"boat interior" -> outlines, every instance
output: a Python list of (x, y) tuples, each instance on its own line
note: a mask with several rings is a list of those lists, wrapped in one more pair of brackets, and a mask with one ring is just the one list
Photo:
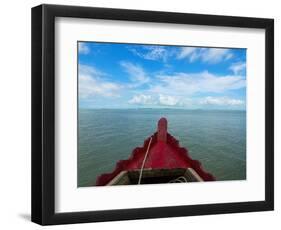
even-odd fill
[[(108, 186), (111, 185), (136, 185), (140, 183), (141, 184), (151, 184), (172, 183), (179, 183), (194, 182), (198, 182), (203, 181), (201, 177), (191, 168), (186, 168), (164, 169), (157, 169), (145, 168), (141, 173), (141, 170), (122, 171), (107, 184)], [(140, 177), (141, 174), (141, 179)]]

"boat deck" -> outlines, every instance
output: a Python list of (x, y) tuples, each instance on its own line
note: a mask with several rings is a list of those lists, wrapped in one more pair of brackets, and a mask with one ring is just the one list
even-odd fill
[[(191, 168), (187, 168), (161, 169), (156, 169), (146, 168), (142, 173), (142, 184), (151, 184), (170, 183), (193, 182), (199, 182), (203, 181), (201, 177)], [(134, 185), (138, 184), (138, 182), (140, 175), (140, 170), (133, 170), (131, 171), (123, 171), (118, 174), (114, 179), (110, 181), (107, 185)]]

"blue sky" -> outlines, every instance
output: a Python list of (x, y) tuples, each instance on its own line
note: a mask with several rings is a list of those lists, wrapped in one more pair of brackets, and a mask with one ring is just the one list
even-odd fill
[(79, 108), (166, 108), (189, 109), (232, 109), (245, 110), (246, 106), (246, 49), (207, 48), (203, 47), (171, 46), (126, 44), (87, 42), (78, 42), (78, 73), (79, 95)]

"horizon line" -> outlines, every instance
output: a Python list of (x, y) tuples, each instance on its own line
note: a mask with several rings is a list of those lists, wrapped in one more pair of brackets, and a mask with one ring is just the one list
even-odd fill
[(133, 110), (144, 109), (159, 110), (163, 109), (172, 110), (203, 110), (224, 111), (248, 111), (245, 109), (225, 109), (227, 108), (221, 109), (213, 109), (203, 108), (205, 109), (199, 108), (169, 108), (165, 107), (161, 108), (148, 108), (150, 107), (144, 108), (124, 108), (105, 108), (99, 107), (101, 108), (95, 107), (80, 107), (77, 109), (87, 109), (100, 110), (104, 109), (105, 110)]

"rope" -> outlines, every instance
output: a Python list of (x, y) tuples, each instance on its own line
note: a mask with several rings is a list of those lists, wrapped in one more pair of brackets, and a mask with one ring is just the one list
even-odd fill
[(138, 183), (139, 185), (141, 182), (141, 180), (144, 167), (147, 156), (149, 151), (152, 139), (152, 137), (150, 137), (150, 139), (146, 153), (142, 163), (142, 166), (140, 172)]
[(177, 182), (184, 183), (188, 182), (187, 179), (183, 176), (181, 176), (177, 178), (168, 182), (169, 183), (176, 183)]
[[(150, 137), (150, 139), (147, 150), (145, 154), (145, 156), (143, 160), (141, 168), (139, 177), (138, 181), (138, 185), (141, 184), (141, 181), (144, 167), (148, 154), (152, 140), (152, 137)], [(168, 182), (169, 183), (178, 183), (176, 182), (184, 183), (188, 182), (186, 178), (183, 176), (181, 176), (177, 178)]]

